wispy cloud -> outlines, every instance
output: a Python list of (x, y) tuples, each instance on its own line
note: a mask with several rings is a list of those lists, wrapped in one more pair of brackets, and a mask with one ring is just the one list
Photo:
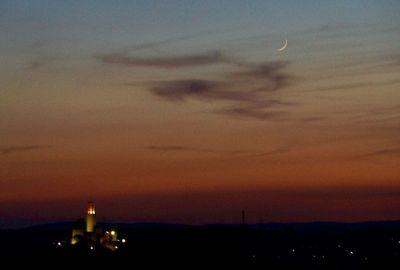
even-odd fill
[(180, 152), (193, 152), (211, 154), (227, 156), (263, 156), (279, 154), (288, 151), (288, 147), (283, 147), (276, 149), (267, 151), (261, 150), (226, 150), (210, 149), (184, 146), (180, 145), (150, 145), (145, 147), (145, 149), (152, 151), (169, 153)]
[(354, 27), (354, 25), (347, 23), (327, 23), (329, 24), (325, 24), (309, 29), (310, 32), (325, 33), (335, 32), (340, 30), (347, 29), (353, 27)]
[(283, 146), (274, 150), (266, 151), (264, 151), (258, 154), (258, 156), (267, 156), (281, 154), (289, 151), (290, 149), (290, 147), (288, 146)]
[(238, 155), (236, 156), (249, 157), (257, 157), (272, 156), (282, 154), (287, 152), (291, 149), (290, 148), (289, 146), (284, 146), (271, 150), (240, 150), (234, 151), (236, 150), (228, 151), (224, 151), (223, 153), (227, 155), (233, 156)]
[(260, 109), (249, 106), (250, 107), (235, 107), (228, 109), (224, 109), (216, 112), (218, 112), (232, 117), (239, 118), (251, 118), (261, 120), (266, 120), (276, 118), (279, 116), (285, 115), (288, 112), (284, 111), (266, 111), (262, 108)]
[[(249, 118), (264, 120), (284, 114), (282, 106), (290, 105), (280, 100), (281, 97), (274, 96), (274, 92), (284, 89), (296, 81), (296, 76), (286, 71), (289, 61), (263, 61), (252, 63), (237, 59), (231, 55), (226, 54), (221, 50), (207, 51), (202, 53), (168, 56), (170, 55), (140, 57), (132, 55), (132, 50), (162, 45), (162, 42), (153, 44), (143, 44), (137, 48), (133, 48), (113, 53), (96, 55), (96, 59), (105, 64), (118, 65), (122, 67), (138, 67), (176, 69), (223, 64), (229, 65), (231, 69), (210, 79), (194, 77), (184, 79), (146, 82), (145, 87), (154, 95), (167, 101), (183, 103), (188, 100), (214, 101), (231, 103), (229, 107), (211, 111), (214, 113), (223, 114), (233, 117)], [(270, 110), (273, 108), (280, 108), (279, 112)]]
[(174, 43), (183, 41), (194, 38), (199, 36), (201, 34), (194, 34), (190, 35), (186, 35), (175, 37), (173, 37), (166, 39), (154, 41), (145, 42), (133, 44), (125, 47), (121, 52), (127, 53), (131, 52), (140, 51), (150, 50), (154, 51), (159, 52), (160, 47)]
[(375, 151), (362, 155), (361, 157), (370, 157), (374, 156), (391, 155), (400, 156), (400, 148), (390, 148), (386, 149), (383, 149)]
[(129, 53), (125, 52), (121, 52), (108, 54), (98, 55), (95, 57), (99, 60), (104, 63), (124, 66), (131, 67), (151, 67), (171, 69), (174, 68), (181, 68), (201, 66), (228, 62), (228, 60), (220, 51), (211, 51), (203, 53), (198, 54), (182, 55), (174, 56), (152, 57), (138, 57), (129, 55)]
[(147, 150), (161, 152), (192, 152), (207, 153), (211, 153), (216, 154), (221, 152), (209, 149), (205, 149), (193, 147), (184, 146), (180, 145), (150, 145), (145, 147)]
[(355, 83), (339, 84), (337, 85), (320, 87), (312, 90), (310, 91), (329, 91), (334, 90), (332, 91), (343, 90), (347, 90), (373, 86), (375, 87), (391, 85), (398, 84), (400, 83), (400, 79), (392, 79), (394, 80), (381, 81), (359, 82)]
[(288, 66), (289, 62), (285, 61), (271, 61), (269, 62), (264, 62), (256, 64), (247, 64), (245, 63), (239, 64), (246, 69), (228, 74), (228, 80), (230, 81), (234, 80), (236, 83), (240, 82), (243, 84), (251, 86), (252, 84), (251, 90), (255, 92), (262, 91), (262, 92), (279, 90), (287, 86), (295, 80), (295, 76), (288, 73), (283, 70)]
[(177, 145), (150, 145), (146, 147), (146, 149), (154, 151), (170, 152), (185, 151), (191, 151), (194, 149), (188, 147)]
[[(279, 61), (273, 61), (256, 64), (238, 63), (238, 71), (226, 73), (218, 80), (202, 80), (198, 79), (167, 81), (162, 81), (156, 82), (148, 88), (150, 92), (169, 101), (186, 101), (187, 99), (210, 100), (230, 102), (235, 103), (228, 107), (213, 111), (219, 114), (225, 114), (233, 117), (250, 118), (261, 120), (269, 119), (284, 114), (283, 107), (297, 105), (296, 103), (281, 101), (278, 97), (274, 97), (273, 92), (283, 89), (295, 81), (296, 77), (284, 71), (288, 63)], [(271, 111), (275, 108), (281, 108), (281, 111)]]
[(50, 145), (23, 145), (21, 146), (11, 146), (0, 148), (0, 153), (4, 154), (8, 154), (18, 152), (31, 151), (35, 150), (39, 150), (54, 147)]
[(29, 63), (28, 68), (30, 70), (35, 70), (40, 69), (44, 67), (48, 66), (61, 60), (63, 58), (60, 56), (52, 56), (48, 55), (46, 56), (36, 56), (34, 60), (33, 60)]
[[(271, 99), (272, 100), (267, 100), (260, 102), (252, 101), (254, 102), (245, 102), (242, 104), (237, 104), (231, 107), (221, 109), (214, 112), (240, 118), (253, 118), (261, 120), (266, 120), (278, 117), (284, 115), (288, 112), (282, 108), (288, 106), (294, 106), (298, 104), (296, 103), (283, 102), (279, 100)], [(271, 110), (277, 108), (275, 107), (281, 108), (280, 110)]]
[(194, 80), (185, 80), (167, 81), (157, 82), (154, 86), (149, 89), (152, 93), (158, 96), (169, 100), (182, 101), (189, 97), (200, 98), (204, 98), (206, 99), (219, 96), (222, 94), (218, 88), (220, 88), (220, 83), (213, 81), (193, 79)]
[(354, 155), (347, 158), (350, 160), (359, 160), (377, 158), (388, 156), (395, 157), (400, 157), (400, 148), (396, 147), (392, 147), (394, 148), (385, 148), (373, 151), (372, 151), (362, 154)]

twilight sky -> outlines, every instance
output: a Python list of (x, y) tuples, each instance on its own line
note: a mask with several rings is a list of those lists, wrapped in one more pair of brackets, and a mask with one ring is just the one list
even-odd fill
[[(96, 200), (98, 217), (111, 221), (156, 221), (200, 224), (240, 222), (240, 210), (246, 209), (249, 222), (334, 220), (344, 221), (400, 219), (400, 1), (339, 0), (335, 1), (238, 1), (13, 1), (0, 1), (0, 227), (18, 226), (32, 223), (74, 219), (83, 215), (87, 199)], [(288, 48), (277, 52), (287, 38)]]

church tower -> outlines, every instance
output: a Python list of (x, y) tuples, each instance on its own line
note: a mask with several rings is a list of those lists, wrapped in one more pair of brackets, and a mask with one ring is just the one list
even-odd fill
[(90, 233), (93, 232), (94, 232), (96, 224), (95, 206), (95, 204), (93, 201), (89, 201), (88, 203), (88, 207), (86, 219), (86, 232)]

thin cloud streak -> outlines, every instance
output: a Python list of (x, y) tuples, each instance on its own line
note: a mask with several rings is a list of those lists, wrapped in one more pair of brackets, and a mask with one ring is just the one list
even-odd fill
[[(223, 114), (238, 118), (252, 118), (260, 120), (264, 120), (276, 118), (280, 117), (287, 114), (288, 112), (281, 108), (291, 106), (296, 106), (300, 104), (292, 102), (284, 102), (277, 99), (269, 99), (271, 100), (259, 101), (245, 102), (241, 105), (237, 104), (229, 108), (225, 108), (220, 110), (216, 110), (215, 113)], [(278, 107), (282, 109), (278, 110), (273, 110)]]
[(373, 86), (375, 87), (391, 85), (399, 84), (400, 80), (396, 79), (392, 80), (391, 80), (379, 82), (366, 82), (352, 83), (336, 85), (333, 86), (321, 87), (311, 90), (312, 91), (330, 91), (355, 89), (365, 87), (369, 87)]
[(400, 157), (400, 148), (385, 148), (387, 149), (382, 149), (362, 154), (356, 155), (351, 156), (346, 159), (350, 160), (360, 160), (384, 157), (387, 156), (396, 157)]
[(190, 151), (194, 149), (192, 148), (176, 145), (150, 145), (146, 147), (146, 149), (156, 151), (168, 152), (185, 151)]
[(285, 111), (266, 111), (265, 112), (263, 108), (258, 109), (259, 108), (249, 107), (235, 107), (228, 109), (224, 109), (216, 112), (227, 115), (232, 117), (245, 119), (250, 118), (261, 120), (264, 120), (273, 119), (286, 114), (288, 113)]
[(12, 146), (0, 148), (0, 153), (4, 154), (8, 154), (18, 152), (32, 151), (36, 150), (40, 150), (53, 147), (54, 146), (48, 145), (24, 145), (22, 146)]
[(97, 55), (96, 58), (102, 62), (108, 64), (114, 64), (122, 66), (131, 67), (144, 67), (163, 68), (167, 69), (192, 67), (209, 65), (229, 62), (227, 58), (219, 51), (210, 51), (205, 53), (197, 54), (175, 56), (153, 57), (139, 57), (131, 56), (125, 52), (113, 53), (109, 54)]
[(174, 38), (166, 39), (158, 41), (140, 43), (138, 44), (134, 44), (126, 47), (123, 51), (127, 53), (128, 52), (144, 50), (153, 50), (157, 51), (158, 48), (164, 45), (166, 45), (172, 43), (186, 40), (194, 37), (196, 36), (192, 36), (186, 35), (188, 36), (183, 36)]
[(400, 148), (394, 148), (392, 149), (385, 149), (379, 150), (372, 152), (366, 154), (361, 157), (364, 157), (378, 156), (387, 155), (392, 155), (399, 156), (400, 158)]
[(283, 147), (273, 150), (266, 151), (260, 150), (218, 150), (190, 147), (179, 145), (150, 145), (145, 147), (146, 150), (152, 151), (169, 153), (180, 152), (189, 152), (206, 153), (219, 155), (230, 156), (241, 156), (245, 157), (258, 156), (265, 156), (279, 154), (288, 151), (288, 147)]
[(151, 151), (164, 152), (189, 152), (208, 153), (216, 154), (220, 153), (219, 151), (207, 149), (198, 148), (194, 147), (190, 147), (179, 145), (150, 145), (144, 148)]

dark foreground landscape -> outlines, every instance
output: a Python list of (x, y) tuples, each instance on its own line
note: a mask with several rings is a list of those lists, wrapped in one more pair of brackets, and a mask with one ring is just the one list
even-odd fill
[(283, 224), (277, 223), (241, 226), (242, 225), (218, 225), (196, 226), (158, 224), (113, 224), (126, 239), (126, 244), (117, 251), (100, 250), (91, 250), (86, 247), (72, 247), (61, 242), (70, 236), (71, 223), (60, 223), (15, 230), (0, 230), (1, 262), (13, 262), (14, 265), (25, 264), (32, 266), (42, 266), (79, 268), (85, 264), (89, 264), (96, 269), (122, 267), (126, 269), (133, 269), (139, 265), (141, 270), (154, 266), (193, 268), (199, 266), (210, 268), (214, 266), (224, 267), (243, 267), (243, 269), (400, 269), (400, 221), (391, 222), (343, 223), (303, 223)]

